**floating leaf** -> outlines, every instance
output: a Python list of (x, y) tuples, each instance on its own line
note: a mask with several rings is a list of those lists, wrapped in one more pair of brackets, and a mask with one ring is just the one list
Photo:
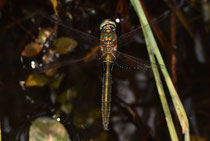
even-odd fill
[(46, 85), (49, 81), (50, 79), (47, 77), (41, 74), (30, 74), (27, 79), (26, 81), (26, 85), (27, 87), (31, 87), (35, 86), (42, 87)]
[(31, 127), (30, 125), (29, 137), (29, 141), (70, 141), (69, 135), (64, 127), (61, 123), (49, 118), (39, 118), (34, 121), (33, 120)]
[(43, 44), (50, 35), (52, 32), (52, 28), (44, 28), (40, 30), (38, 36), (38, 38), (40, 42), (40, 44)]
[(65, 37), (62, 37), (58, 38), (55, 44), (55, 46), (56, 52), (62, 55), (63, 54), (67, 54), (67, 53), (72, 51), (78, 44), (76, 41), (70, 38)]
[(22, 56), (27, 57), (32, 57), (38, 55), (42, 49), (42, 45), (41, 47), (40, 44), (35, 42), (30, 42), (32, 43), (29, 43), (21, 53)]

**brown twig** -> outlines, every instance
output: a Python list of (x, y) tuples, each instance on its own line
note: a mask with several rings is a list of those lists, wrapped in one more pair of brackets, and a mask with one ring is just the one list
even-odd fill
[(29, 31), (23, 26), (22, 25), (16, 18), (10, 15), (3, 9), (4, 15), (5, 13), (8, 17), (10, 19), (14, 22), (25, 32), (36, 42), (38, 42), (38, 39)]

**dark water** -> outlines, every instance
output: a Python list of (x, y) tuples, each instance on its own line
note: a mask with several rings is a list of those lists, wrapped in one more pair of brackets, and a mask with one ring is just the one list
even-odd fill
[[(59, 86), (56, 88), (49, 84), (38, 87), (24, 87), (19, 84), (24, 82), (33, 71), (30, 62), (35, 61), (40, 62), (40, 56), (30, 57), (24, 57), (20, 55), (26, 45), (33, 41), (32, 36), (37, 36), (40, 28), (51, 27), (55, 24), (43, 17), (53, 18), (54, 13), (50, 1), (40, 1), (14, 0), (12, 1), (0, 2), (0, 43), (1, 47), (0, 56), (0, 109), (2, 132), (2, 140), (8, 141), (19, 140), (28, 140), (30, 126), (32, 121), (39, 117), (48, 117), (52, 118), (59, 117), (61, 122), (69, 133), (71, 140), (118, 140), (122, 141), (139, 140), (157, 140), (166, 141), (170, 139), (164, 115), (158, 95), (151, 70), (143, 69), (140, 71), (131, 69), (125, 70), (114, 67), (113, 75), (111, 122), (109, 127), (110, 131), (104, 131), (102, 125), (100, 109), (101, 104), (102, 76), (103, 69), (100, 60), (76, 63), (58, 70), (55, 76), (49, 77), (54, 80), (64, 74), (64, 76)], [(200, 139), (209, 140), (210, 121), (209, 118), (209, 87), (210, 83), (209, 78), (209, 25), (210, 17), (206, 8), (209, 3), (194, 3), (177, 1), (177, 5), (157, 0), (159, 1), (143, 1), (145, 8), (149, 14), (154, 19), (166, 13), (170, 13), (155, 24), (160, 28), (161, 36), (156, 35), (161, 52), (171, 71), (170, 65), (176, 62), (171, 60), (173, 54), (176, 58), (177, 68), (176, 75), (172, 75), (178, 92), (188, 116), (190, 127), (190, 132), (192, 139)], [(69, 1), (60, 1), (58, 10), (62, 23), (89, 34), (98, 37), (100, 33), (99, 28), (100, 24), (104, 19), (109, 18), (113, 19), (117, 17), (125, 20), (118, 25), (117, 34), (121, 35), (139, 26), (137, 17), (130, 2), (125, 0), (112, 1), (110, 0), (102, 1), (104, 0), (94, 1), (71, 0)], [(126, 39), (129, 43), (134, 37), (139, 39), (119, 48), (120, 51), (148, 60), (146, 49), (142, 37), (132, 36)], [(74, 51), (59, 58), (65, 59), (72, 55), (78, 58), (85, 52), (89, 52), (94, 45), (94, 43), (87, 42), (75, 34), (74, 36), (79, 44)], [(188, 23), (186, 27), (176, 15), (174, 24), (171, 24), (173, 16), (170, 10), (171, 5), (181, 6), (180, 11), (184, 16), (182, 19)], [(180, 126), (169, 95), (166, 88), (167, 96), (177, 132), (180, 140), (183, 140)], [(69, 35), (68, 29), (62, 26), (58, 26), (58, 37)], [(172, 38), (172, 29), (175, 29), (176, 33)], [(70, 14), (73, 18), (69, 19)]]

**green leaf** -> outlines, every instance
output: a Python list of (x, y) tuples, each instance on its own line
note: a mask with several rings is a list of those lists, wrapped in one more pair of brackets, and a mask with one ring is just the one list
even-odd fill
[(61, 123), (49, 118), (45, 118), (41, 117), (43, 118), (39, 118), (32, 122), (31, 127), (30, 125), (29, 137), (29, 141), (70, 141), (70, 139), (68, 134), (65, 128)]
[(62, 55), (63, 54), (67, 54), (67, 53), (72, 51), (78, 44), (76, 41), (70, 38), (65, 37), (61, 37), (57, 39), (55, 45), (56, 52)]
[(52, 28), (44, 28), (40, 30), (38, 36), (38, 38), (40, 42), (40, 44), (43, 44), (50, 35), (52, 32)]
[(38, 36), (38, 40), (34, 42), (32, 42), (26, 45), (25, 49), (21, 52), (21, 55), (25, 57), (32, 57), (38, 55), (41, 51), (43, 47), (43, 44), (50, 35), (52, 31), (52, 29), (50, 28), (45, 28), (41, 30), (40, 31)]
[(25, 48), (21, 53), (21, 55), (25, 57), (32, 57), (37, 55), (41, 52), (42, 48), (42, 47), (39, 43), (33, 42), (29, 43), (28, 46), (27, 44)]
[(41, 74), (30, 74), (27, 79), (26, 81), (26, 85), (27, 87), (31, 87), (35, 86), (42, 87), (46, 85), (51, 80), (49, 78)]

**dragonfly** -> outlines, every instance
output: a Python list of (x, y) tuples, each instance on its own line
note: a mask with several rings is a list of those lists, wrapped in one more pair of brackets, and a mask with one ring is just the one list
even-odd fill
[[(115, 63), (117, 67), (120, 67), (125, 69), (129, 69), (131, 68), (141, 70), (139, 69), (146, 68), (150, 68), (155, 67), (162, 68), (166, 68), (164, 65), (152, 63), (148, 61), (132, 56), (122, 52), (118, 51), (118, 46), (122, 46), (128, 42), (134, 41), (132, 35), (136, 33), (139, 33), (142, 29), (143, 28), (139, 27), (123, 35), (122, 35), (118, 38), (116, 33), (116, 29), (117, 27), (115, 22), (110, 19), (106, 19), (101, 23), (100, 28), (100, 38), (98, 38), (89, 34), (82, 32), (63, 24), (58, 22), (58, 20), (54, 21), (58, 24), (62, 26), (67, 27), (70, 33), (74, 36), (78, 36), (83, 40), (90, 43), (94, 43), (99, 45), (98, 49), (100, 53), (99, 52), (101, 60), (102, 58), (103, 69), (102, 94), (101, 108), (102, 122), (104, 130), (108, 130), (109, 123), (110, 123), (111, 104), (111, 100), (112, 78), (112, 71)], [(86, 56), (79, 59), (73, 60), (68, 60), (61, 62), (51, 64), (44, 66), (40, 69), (41, 71), (56, 67), (57, 68), (69, 65), (86, 60), (88, 56)], [(156, 22), (157, 22), (164, 17), (166, 17), (171, 11), (171, 10), (164, 14), (151, 23)], [(127, 61), (126, 65), (123, 63), (118, 63), (123, 60)], [(55, 29), (57, 30), (57, 26)]]

